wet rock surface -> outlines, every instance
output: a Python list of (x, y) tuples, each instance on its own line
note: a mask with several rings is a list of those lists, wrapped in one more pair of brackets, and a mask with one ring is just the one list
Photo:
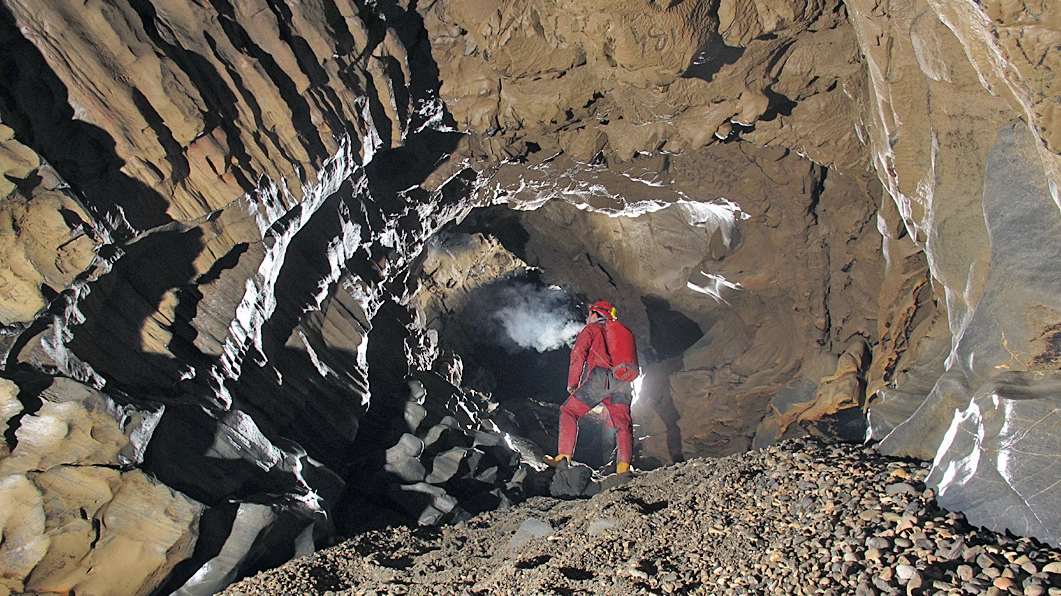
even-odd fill
[(230, 596), (287, 593), (318, 594), (953, 594), (1061, 594), (1061, 552), (1030, 538), (1018, 538), (971, 526), (961, 514), (939, 508), (932, 489), (926, 488), (927, 464), (888, 457), (861, 445), (792, 440), (758, 451), (716, 459), (697, 459), (640, 475), (586, 500), (531, 499), (518, 506), (486, 513), (459, 524), (438, 528), (400, 527), (366, 533), (342, 544), (235, 584), (224, 593)]

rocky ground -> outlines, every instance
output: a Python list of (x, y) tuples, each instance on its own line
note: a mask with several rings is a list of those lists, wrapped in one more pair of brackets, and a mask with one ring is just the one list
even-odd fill
[(940, 509), (923, 483), (929, 464), (884, 457), (870, 447), (797, 440), (754, 452), (713, 460), (694, 460), (636, 476), (589, 499), (563, 500), (537, 497), (511, 508), (486, 513), (451, 527), (397, 527), (363, 534), (342, 544), (230, 586), (225, 595), (280, 594), (408, 594), (412, 595), (517, 594), (854, 594), (859, 596), (875, 594), (1061, 594), (1061, 551), (1029, 538), (1016, 538), (969, 526), (961, 514)]

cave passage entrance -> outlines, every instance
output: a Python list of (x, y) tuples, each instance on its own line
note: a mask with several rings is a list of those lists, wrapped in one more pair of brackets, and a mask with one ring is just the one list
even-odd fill
[[(544, 283), (536, 269), (479, 288), (469, 307), (454, 313), (446, 325), (464, 327), (458, 334), (473, 333), (473, 339), (459, 352), (465, 365), (464, 386), (490, 394), (499, 405), (512, 413), (521, 433), (550, 453), (555, 450), (559, 407), (568, 397), (566, 390), (572, 342), (584, 323), (584, 300), (557, 286)], [(603, 467), (611, 458), (615, 445), (614, 430), (607, 425), (603, 408), (599, 407), (581, 420), (576, 456), (577, 460), (593, 467)], [(447, 348), (444, 337), (453, 331), (444, 327), (440, 331), (440, 345)]]
[[(472, 332), (472, 340), (460, 352), (466, 364), (465, 383), (472, 388), (490, 393), (504, 405), (515, 400), (531, 399), (548, 403), (560, 403), (564, 400), (571, 342), (581, 328), (577, 298), (560, 288), (543, 283), (537, 272), (532, 270), (524, 274), (515, 275), (478, 289), (469, 305), (454, 314), (445, 325), (463, 326), (461, 333)], [(442, 346), (446, 348), (446, 332), (440, 333)]]
[[(463, 386), (488, 394), (514, 416), (520, 433), (550, 453), (555, 450), (560, 406), (567, 398), (566, 388), (571, 345), (584, 324), (589, 300), (572, 289), (575, 284), (565, 283), (562, 270), (551, 271), (524, 262), (527, 233), (520, 225), (517, 212), (501, 206), (477, 210), (465, 220), (440, 232), (429, 249), (433, 254), (425, 265), (423, 292), (435, 292), (437, 296), (422, 298), (428, 327), (438, 332), (440, 348), (459, 354), (464, 365)], [(590, 414), (581, 423), (576, 459), (596, 468), (606, 464), (614, 447), (613, 431), (603, 430), (601, 417)], [(460, 282), (466, 284), (461, 290), (453, 287)]]
[[(632, 245), (614, 250), (606, 235), (631, 231), (629, 238), (642, 238), (637, 226), (651, 226), (652, 222), (614, 226), (607, 220), (593, 224), (579, 219), (577, 208), (559, 201), (530, 212), (497, 205), (474, 210), (460, 222), (447, 227), (432, 240), (422, 274), (426, 325), (438, 333), (440, 348), (459, 354), (465, 365), (462, 385), (486, 393), (517, 416), (521, 433), (548, 451), (555, 449), (560, 404), (566, 399), (566, 380), (571, 344), (584, 323), (587, 305), (602, 298), (618, 305), (621, 318), (636, 331), (643, 372), (652, 371), (634, 421), (654, 437), (666, 435), (666, 447), (654, 446), (655, 454), (667, 453), (674, 462), (683, 458), (677, 412), (670, 394), (668, 375), (680, 367), (683, 353), (703, 338), (702, 328), (666, 296), (657, 295), (659, 280), (688, 277), (688, 258), (703, 258), (693, 249), (686, 250), (692, 257), (659, 264), (653, 278), (628, 279), (612, 259), (655, 249), (651, 246)], [(702, 228), (688, 224), (683, 213), (655, 215), (665, 235), (658, 242), (687, 244), (704, 249)], [(590, 415), (582, 425), (575, 457), (588, 464), (607, 463), (607, 446), (582, 446), (599, 440), (602, 419)]]

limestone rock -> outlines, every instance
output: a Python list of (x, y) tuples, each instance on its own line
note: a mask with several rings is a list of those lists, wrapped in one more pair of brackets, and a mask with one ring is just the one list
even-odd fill
[[(49, 550), (26, 583), (27, 590), (96, 593), (114, 591), (129, 594), (150, 594), (166, 578), (176, 564), (190, 556), (196, 540), (196, 525), (203, 506), (136, 471), (121, 473), (112, 470), (58, 468), (35, 479), (51, 496), (45, 503), (45, 512), (62, 513), (62, 517), (49, 517), (48, 531), (53, 535)], [(82, 511), (94, 511), (88, 521), (74, 514), (80, 507)]]
[(136, 470), (119, 470), (123, 466), (139, 462), (156, 417), (121, 408), (105, 395), (65, 379), (56, 379), (44, 392), (40, 408), (22, 417), (15, 432), (17, 442), (10, 454), (0, 460), (0, 484), (6, 495), (2, 515), (5, 540), (0, 552), (9, 577), (21, 581), (26, 591), (75, 591), (98, 594), (113, 589), (128, 594), (153, 593), (179, 562), (189, 557), (194, 546), (202, 505)]
[(137, 415), (135, 411), (126, 411), (120, 408), (106, 395), (69, 380), (60, 378), (55, 380), (45, 392), (43, 402), (35, 412), (22, 418), (15, 433), (17, 443), (10, 455), (0, 461), (0, 474), (4, 475), (46, 471), (57, 465), (93, 465), (116, 466), (137, 462), (157, 417)]
[(0, 271), (0, 325), (30, 322), (47, 304), (52, 294), (63, 291), (72, 284), (77, 276), (90, 268), (96, 256), (97, 235), (92, 218), (76, 200), (62, 188), (54, 170), (41, 162), (38, 155), (11, 137), (12, 130), (0, 123), (0, 169), (6, 172), (7, 188), (0, 187), (0, 257), (5, 266)]
[[(10, 426), (11, 419), (18, 414), (22, 412), (23, 408), (21, 403), (18, 399), (18, 386), (14, 383), (6, 379), (0, 379), (0, 420), (3, 420), (3, 430), (5, 434)], [(0, 458), (9, 454), (9, 448), (5, 441), (4, 445), (0, 449)]]
[[(779, 110), (793, 121), (806, 121), (799, 129), (815, 136), (814, 151), (828, 163), (840, 162), (845, 169), (859, 163), (864, 155), (855, 131), (854, 104), (835, 89), (838, 81), (854, 89), (861, 75), (857, 47), (851, 30), (818, 2), (727, 3), (714, 14), (704, 2), (685, 2), (667, 6), (639, 1), (621, 3), (573, 2), (558, 4), (530, 1), (511, 4), (439, 1), (420, 9), (432, 41), (432, 53), (442, 70), (441, 94), (460, 126), (471, 132), (492, 135), (499, 130), (511, 131), (546, 150), (556, 145), (586, 164), (598, 153), (624, 160), (665, 147), (670, 151), (694, 150), (715, 141), (714, 132), (730, 122), (749, 128), (760, 120), (775, 121), (757, 142), (782, 144), (792, 129), (776, 115)], [(817, 85), (806, 85), (811, 54), (831, 61), (829, 78), (815, 78)], [(797, 115), (791, 106), (810, 98), (807, 109)], [(819, 108), (840, 107), (826, 118)], [(497, 145), (490, 139), (483, 139), (483, 148)], [(803, 35), (809, 28), (820, 36)], [(601, 124), (588, 127), (595, 118)]]
[(925, 480), (929, 485), (938, 487), (940, 503), (966, 512), (972, 523), (1001, 528), (1026, 535), (1033, 535), (1051, 543), (1061, 542), (1056, 529), (1056, 495), (1048, 487), (1044, 475), (1029, 471), (1048, 469), (1054, 465), (1055, 458), (1051, 450), (1055, 440), (1051, 432), (1034, 432), (1032, 428), (1051, 427), (1057, 415), (1054, 397), (1059, 380), (1055, 371), (1002, 373), (975, 394), (965, 409), (956, 412), (943, 440), (931, 475)]
[[(528, 266), (512, 253), (502, 247), (496, 238), (477, 235), (437, 235), (427, 247), (427, 254), (422, 267), (424, 284), (418, 293), (419, 307), (423, 313), (425, 326), (436, 329), (443, 327), (436, 319), (468, 307), (478, 289), (525, 272)], [(456, 342), (450, 345), (457, 346), (467, 343), (451, 338)]]
[(0, 552), (0, 556), (6, 576), (17, 581), (24, 581), (46, 554), (50, 545), (50, 539), (45, 533), (45, 513), (43, 507), (43, 499), (39, 489), (27, 478), (21, 475), (8, 475), (0, 479), (0, 491), (3, 495), (3, 529), (5, 540)]

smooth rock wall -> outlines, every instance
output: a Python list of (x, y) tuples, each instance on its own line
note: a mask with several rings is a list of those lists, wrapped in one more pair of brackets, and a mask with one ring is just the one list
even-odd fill
[[(1049, 424), (1029, 426), (1031, 420), (1048, 419), (1059, 403), (1048, 378), (1034, 373), (1059, 367), (1053, 339), (1059, 321), (1056, 243), (1060, 157), (1056, 145), (1056, 47), (1061, 38), (1061, 10), (1049, 3), (899, 1), (884, 3), (846, 1), (870, 74), (865, 116), (871, 120), (869, 143), (876, 169), (899, 213), (882, 210), (882, 230), (890, 269), (884, 285), (898, 308), (880, 318), (891, 326), (892, 357), (875, 350), (870, 387), (880, 389), (869, 405), (870, 438), (880, 439), (885, 453), (936, 460), (931, 482), (939, 489), (945, 506), (967, 509), (972, 521), (1056, 541), (1056, 535), (1035, 517), (1051, 518), (1055, 508), (1047, 494), (1027, 488), (1025, 475), (1041, 469), (1035, 454), (1015, 446), (1023, 431), (1052, 436)], [(1031, 388), (1011, 396), (1007, 375), (1016, 375)], [(973, 416), (989, 394), (994, 404), (988, 417)], [(924, 252), (924, 266), (914, 259), (904, 235)]]

